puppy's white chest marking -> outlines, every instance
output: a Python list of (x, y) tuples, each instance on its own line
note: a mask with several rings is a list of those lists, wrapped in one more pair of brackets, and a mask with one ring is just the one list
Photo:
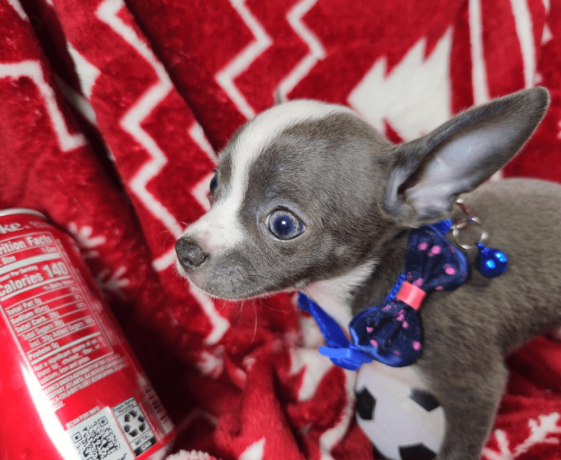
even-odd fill
[(348, 325), (352, 318), (352, 314), (350, 304), (352, 290), (366, 281), (376, 265), (376, 261), (372, 261), (351, 270), (342, 276), (323, 281), (316, 282), (308, 284), (305, 291), (308, 295), (346, 331), (348, 331)]
[(342, 327), (346, 330), (348, 330), (348, 325), (352, 318), (351, 309), (349, 305), (345, 301), (345, 294), (337, 291), (332, 285), (327, 282), (318, 282), (307, 285), (306, 293), (328, 314)]

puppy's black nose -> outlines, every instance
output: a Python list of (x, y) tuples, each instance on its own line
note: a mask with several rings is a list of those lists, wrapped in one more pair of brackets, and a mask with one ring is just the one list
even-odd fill
[(188, 238), (183, 237), (178, 240), (175, 245), (175, 248), (178, 259), (182, 266), (186, 268), (196, 268), (203, 264), (203, 262), (207, 259), (207, 255), (203, 251), (194, 241)]

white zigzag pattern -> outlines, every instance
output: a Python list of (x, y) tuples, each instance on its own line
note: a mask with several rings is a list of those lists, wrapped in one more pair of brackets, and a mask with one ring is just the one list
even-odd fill
[(93, 88), (97, 79), (102, 72), (77, 51), (71, 44), (67, 42), (67, 48), (70, 55), (75, 64), (75, 68), (79, 78), (80, 87), (83, 95), (87, 98), (91, 98)]
[(205, 211), (210, 211), (210, 204), (208, 200), (208, 196), (210, 183), (215, 174), (216, 173), (212, 172), (208, 174), (191, 189), (191, 193), (197, 201)]
[(150, 154), (151, 159), (144, 164), (130, 182), (130, 187), (150, 212), (167, 227), (176, 238), (180, 237), (182, 233), (181, 225), (163, 204), (147, 190), (146, 185), (159, 174), (167, 162), (167, 158), (154, 139), (142, 128), (141, 123), (166, 96), (172, 90), (173, 86), (164, 68), (145, 43), (130, 26), (126, 25), (116, 14), (125, 6), (123, 0), (106, 0), (98, 7), (96, 14), (100, 20), (108, 25), (142, 56), (153, 69), (158, 77), (158, 81), (147, 89), (137, 101), (133, 104), (120, 121), (121, 127), (127, 132)]
[(354, 416), (355, 399), (354, 396), (354, 389), (357, 373), (343, 369), (345, 379), (346, 403), (341, 413), (339, 420), (334, 426), (323, 432), (319, 439), (320, 450), (322, 451), (321, 460), (334, 460), (334, 458), (331, 454), (331, 451), (344, 436), (347, 432), (350, 424)]
[[(291, 365), (290, 366), (289, 375), (293, 376), (299, 373), (304, 369), (304, 372), (301, 385), (298, 392), (298, 401), (307, 401), (314, 397), (318, 386), (323, 380), (325, 376), (334, 366), (330, 361), (322, 356), (318, 355), (317, 350), (310, 348), (295, 348), (290, 350)], [(319, 438), (319, 445), (321, 452), (321, 456), (320, 460), (334, 460), (331, 451), (347, 432), (350, 423), (354, 415), (354, 389), (356, 378), (356, 373), (347, 370), (343, 370), (345, 378), (346, 404), (342, 411), (336, 424), (323, 432)]]
[(318, 38), (302, 21), (303, 16), (316, 4), (318, 0), (300, 0), (288, 13), (286, 17), (288, 22), (296, 33), (309, 47), (309, 52), (279, 84), (279, 89), (282, 99), (285, 100), (288, 93), (306, 76), (319, 60), (324, 59), (326, 54), (325, 50), (321, 42)]
[(23, 8), (18, 0), (8, 0), (8, 5), (9, 3), (12, 7), (18, 14), (23, 20), (29, 21), (29, 20)]
[(218, 313), (213, 302), (205, 292), (190, 283), (189, 290), (191, 294), (198, 302), (211, 323), (213, 327), (212, 331), (205, 339), (205, 343), (208, 345), (214, 345), (218, 343), (228, 329), (230, 325), (229, 321)]
[[(141, 123), (166, 96), (172, 90), (173, 86), (164, 68), (143, 40), (138, 36), (134, 30), (117, 17), (117, 13), (125, 6), (123, 0), (105, 0), (97, 9), (96, 14), (99, 19), (108, 25), (142, 56), (153, 69), (158, 77), (158, 81), (147, 90), (126, 113), (120, 121), (121, 127), (133, 137), (152, 157), (139, 171), (132, 179), (130, 183), (131, 188), (152, 214), (164, 224), (177, 239), (182, 235), (183, 230), (180, 224), (164, 205), (153, 196), (146, 188), (149, 181), (158, 175), (167, 162), (167, 158), (154, 139), (141, 127)], [(229, 327), (229, 322), (218, 314), (212, 301), (202, 293), (195, 293), (191, 291), (212, 324), (213, 328), (205, 342), (211, 345), (217, 343)], [(156, 270), (169, 267), (170, 253), (176, 259), (172, 249), (152, 263)]]
[[(541, 45), (543, 45), (549, 41), (553, 38), (553, 35), (549, 26), (547, 22), (549, 19), (549, 15), (551, 7), (550, 0), (542, 0), (545, 12), (546, 20), (545, 20), (543, 32), (542, 31)], [(540, 82), (536, 82), (537, 85)]]
[(192, 139), (203, 152), (206, 153), (210, 160), (214, 163), (218, 163), (218, 158), (213, 148), (207, 138), (202, 127), (198, 122), (194, 122), (189, 129), (188, 133)]
[(30, 78), (36, 85), (45, 103), (48, 115), (51, 120), (59, 145), (62, 151), (70, 151), (86, 144), (83, 134), (71, 134), (69, 131), (61, 111), (58, 106), (53, 88), (45, 81), (41, 66), (39, 61), (22, 61), (22, 62), (10, 64), (0, 64), (0, 78), (15, 78), (25, 77)]
[(229, 0), (233, 7), (238, 13), (246, 25), (254, 35), (255, 40), (245, 47), (234, 59), (215, 75), (215, 79), (234, 103), (240, 112), (248, 119), (254, 117), (256, 113), (234, 83), (234, 79), (248, 68), (271, 44), (272, 40), (255, 17), (245, 5), (245, 0)]
[(536, 69), (536, 61), (532, 17), (526, 0), (511, 0), (510, 2), (515, 21), (515, 27), (523, 59), (524, 71), (525, 88), (529, 88), (534, 85), (534, 81)]
[[(190, 136), (200, 149), (205, 152), (210, 160), (215, 164), (218, 162), (218, 158), (211, 145), (206, 137), (202, 128), (199, 123), (195, 122), (189, 129), (188, 132)], [(191, 189), (191, 193), (206, 212), (210, 209), (210, 204), (208, 200), (208, 195), (210, 182), (214, 175), (214, 172), (210, 172)]]
[(153, 261), (152, 265), (155, 270), (159, 272), (165, 270), (174, 264), (176, 260), (176, 255), (174, 246), (158, 258)]
[[(211, 145), (205, 135), (203, 129), (198, 122), (194, 122), (189, 129), (188, 133), (197, 146), (205, 153), (213, 163), (218, 163), (218, 158)], [(194, 186), (190, 191), (193, 196), (206, 212), (210, 209), (210, 204), (207, 197), (210, 182), (215, 173), (209, 173)], [(174, 264), (176, 260), (176, 255), (174, 247), (173, 247), (159, 258), (153, 262), (153, 266), (156, 271), (162, 271), (168, 268)]]
[(481, 0), (469, 0), (469, 22), (471, 50), (472, 72), (472, 83), (474, 95), (474, 101), (476, 105), (482, 104), (486, 102), (490, 99), (487, 79), (487, 74), (483, 48), (483, 28), (481, 6)]
[[(472, 73), (472, 85), (475, 105), (483, 104), (489, 101), (490, 97), (487, 76), (486, 62), (484, 56), (483, 29), (483, 21), (481, 7), (481, 0), (469, 0), (469, 22), (471, 51)], [(492, 176), (491, 181), (497, 181), (502, 179), (502, 170), (499, 170)]]
[(81, 115), (93, 125), (97, 127), (98, 126), (94, 110), (89, 101), (83, 96), (69, 85), (56, 74), (54, 78), (60, 90), (65, 98)]

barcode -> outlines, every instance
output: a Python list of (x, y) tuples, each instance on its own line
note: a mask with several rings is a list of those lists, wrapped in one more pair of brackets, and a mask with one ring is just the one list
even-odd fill
[(112, 428), (109, 424), (106, 416), (104, 416), (84, 428), (78, 432), (74, 434), (73, 439), (80, 454), (82, 460), (106, 460), (112, 454), (118, 451), (121, 447), (116, 435)]
[(132, 460), (133, 455), (128, 446), (113, 417), (109, 408), (106, 408), (85, 420), (67, 431), (79, 455), (80, 460)]
[(153, 408), (167, 433), (170, 431), (173, 426), (173, 424), (159, 398), (153, 388), (146, 386), (145, 391)]

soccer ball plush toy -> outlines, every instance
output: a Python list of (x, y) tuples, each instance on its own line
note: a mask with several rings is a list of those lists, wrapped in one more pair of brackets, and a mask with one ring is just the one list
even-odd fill
[(423, 389), (412, 379), (407, 383), (392, 377), (390, 369), (377, 363), (363, 365), (359, 372), (355, 389), (356, 393), (356, 416), (358, 424), (370, 439), (380, 454), (389, 460), (433, 460), (439, 450), (444, 434), (445, 422), (443, 409), (433, 395)]

